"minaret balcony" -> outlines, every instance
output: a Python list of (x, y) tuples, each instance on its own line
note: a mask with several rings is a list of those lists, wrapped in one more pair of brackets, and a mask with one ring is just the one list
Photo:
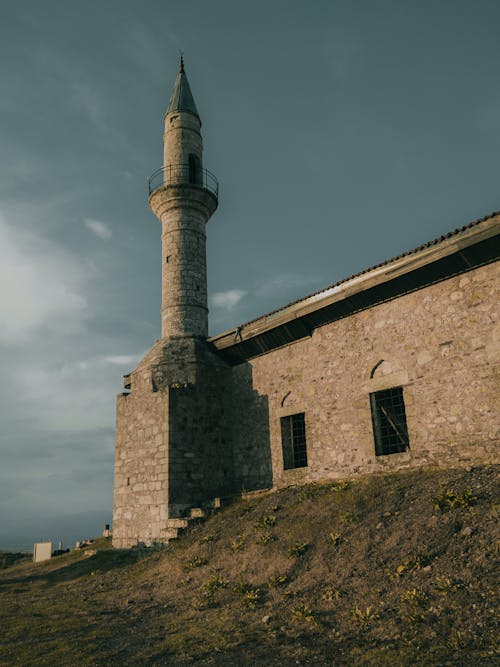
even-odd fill
[(217, 179), (209, 170), (199, 167), (193, 168), (193, 164), (172, 164), (158, 169), (153, 173), (149, 179), (149, 195), (161, 188), (166, 188), (180, 186), (191, 186), (205, 190), (212, 194), (217, 200), (219, 187)]

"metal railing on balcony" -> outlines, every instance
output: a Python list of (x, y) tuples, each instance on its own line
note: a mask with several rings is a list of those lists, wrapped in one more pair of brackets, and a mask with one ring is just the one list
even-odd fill
[(207, 190), (217, 197), (219, 188), (217, 179), (211, 172), (204, 168), (194, 167), (190, 164), (172, 164), (158, 169), (153, 173), (149, 179), (149, 194), (162, 187), (177, 185), (193, 185)]

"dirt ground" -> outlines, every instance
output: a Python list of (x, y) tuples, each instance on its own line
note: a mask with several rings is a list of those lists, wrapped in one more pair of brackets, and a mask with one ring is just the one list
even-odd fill
[(206, 665), (423, 666), (500, 665), (496, 642), (498, 614), (495, 571), (498, 554), (498, 466), (463, 469), (423, 469), (341, 482), (293, 487), (236, 501), (163, 549), (113, 550), (107, 540), (99, 540), (96, 553), (73, 552), (42, 564), (20, 563), (0, 569), (0, 665)]

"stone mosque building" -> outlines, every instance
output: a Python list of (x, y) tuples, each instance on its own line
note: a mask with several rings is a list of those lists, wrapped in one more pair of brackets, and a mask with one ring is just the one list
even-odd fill
[(496, 323), (500, 213), (495, 213), (234, 329), (208, 338), (205, 227), (218, 206), (218, 181), (203, 165), (201, 123), (182, 61), (164, 121), (164, 166), (151, 176), (149, 204), (162, 229), (162, 337), (126, 378), (117, 402), (113, 543), (118, 547), (166, 542), (192, 517), (221, 498), (242, 492), (426, 464), (466, 464), (495, 460), (499, 437), (496, 407), (500, 330)]

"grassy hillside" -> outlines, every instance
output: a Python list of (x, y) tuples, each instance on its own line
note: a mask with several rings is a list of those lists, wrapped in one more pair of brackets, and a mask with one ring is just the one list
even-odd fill
[(498, 469), (490, 466), (463, 470), (423, 470), (363, 478), (355, 481), (293, 487), (235, 502), (163, 550), (113, 550), (102, 539), (96, 554), (73, 553), (42, 564), (23, 563), (0, 571), (1, 665), (259, 665), (319, 665), (424, 666), (497, 665), (494, 567), (499, 545), (494, 540), (498, 506)]

